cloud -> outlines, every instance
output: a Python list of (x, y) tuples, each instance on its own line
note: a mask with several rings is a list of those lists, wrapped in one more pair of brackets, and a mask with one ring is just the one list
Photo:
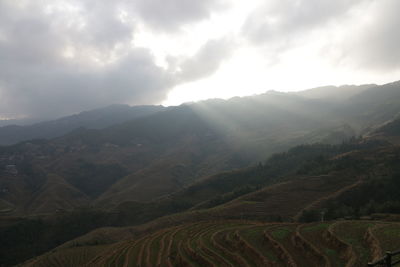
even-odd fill
[(268, 59), (276, 64), (280, 62), (280, 58), (288, 52), (306, 47), (315, 49), (315, 55), (332, 66), (345, 67), (356, 70), (382, 72), (400, 70), (400, 51), (396, 48), (400, 47), (400, 35), (396, 34), (400, 26), (400, 18), (397, 11), (400, 10), (400, 2), (396, 0), (339, 0), (335, 1), (327, 0), (283, 0), (279, 1), (269, 1), (251, 13), (246, 20), (242, 28), (241, 34), (249, 41), (250, 45), (261, 48)]
[(400, 39), (398, 32), (400, 27), (400, 16), (397, 14), (400, 9), (400, 1), (394, 0), (386, 0), (382, 1), (375, 1), (364, 10), (364, 14), (362, 22), (351, 26), (341, 43), (335, 45), (343, 47), (343, 56), (342, 60), (349, 64), (355, 65), (358, 68), (367, 68), (373, 70), (386, 72), (400, 69)]
[(1, 74), (1, 79), (8, 81), (5, 85), (8, 90), (2, 90), (0, 113), (14, 111), (13, 113), (21, 112), (25, 114), (31, 114), (41, 117), (50, 117), (59, 116), (114, 103), (141, 104), (156, 103), (160, 102), (165, 98), (172, 81), (168, 74), (153, 63), (153, 59), (147, 50), (137, 49), (115, 62), (104, 67), (92, 69), (82, 68), (77, 70), (75, 64), (63, 64), (26, 66), (25, 70), (18, 66), (14, 68), (8, 68), (7, 76)]
[[(88, 0), (76, 1), (20, 1), (5, 0), (0, 2), (0, 117), (25, 116), (41, 117), (45, 118), (65, 115), (115, 103), (140, 104), (156, 104), (162, 102), (171, 88), (181, 81), (169, 70), (157, 66), (150, 50), (132, 46), (137, 23), (145, 23), (163, 30), (175, 30), (186, 23), (192, 23), (207, 17), (219, 0), (192, 1), (180, 0), (162, 1), (150, 0), (125, 1), (127, 0), (107, 1)], [(218, 46), (211, 41), (196, 58), (185, 63), (186, 80), (210, 74), (218, 67)], [(193, 71), (195, 62), (203, 65), (199, 67), (200, 72), (190, 78), (188, 73)], [(206, 54), (210, 56), (208, 65), (201, 61)]]
[(227, 7), (227, 2), (220, 0), (191, 0), (193, 1), (185, 0), (138, 0), (133, 2), (133, 7), (145, 22), (146, 23), (156, 29), (166, 31), (174, 31), (179, 29), (183, 25), (208, 18), (211, 14), (217, 10), (220, 10)]
[(269, 1), (261, 7), (250, 14), (245, 23), (242, 30), (243, 35), (247, 37), (252, 42), (256, 44), (262, 44), (283, 43), (292, 42), (297, 39), (301, 39), (314, 30), (325, 27), (329, 24), (341, 19), (349, 13), (353, 7), (361, 3), (369, 0), (339, 0), (335, 1), (327, 0), (300, 0), (296, 1), (288, 0), (282, 0), (280, 1)]
[[(230, 59), (231, 69), (245, 78), (246, 70), (242, 71), (243, 61), (250, 65), (254, 71), (262, 74), (286, 77), (288, 71), (308, 59), (307, 66), (329, 66), (328, 72), (344, 64), (349, 72), (360, 70), (386, 73), (400, 68), (399, 36), (396, 31), (400, 26), (400, 18), (396, 12), (400, 7), (400, 2), (396, 0), (299, 0), (259, 1), (261, 5), (252, 11), (252, 4), (237, 3), (231, 0), (118, 0), (112, 1), (100, 0), (0, 0), (0, 117), (26, 116), (43, 117), (61, 116), (114, 103), (141, 104), (154, 104), (162, 102), (171, 89), (182, 84), (200, 80), (212, 76), (223, 64), (225, 60)], [(269, 86), (267, 80), (262, 80), (263, 86)], [(203, 42), (197, 52), (192, 51)], [(277, 74), (270, 71), (275, 68)], [(278, 71), (286, 72), (282, 76)]]
[(234, 47), (234, 42), (232, 38), (225, 37), (220, 39), (214, 40), (210, 40), (203, 45), (197, 52), (194, 56), (182, 61), (179, 66), (180, 66), (181, 71), (178, 76), (178, 79), (182, 82), (190, 81), (194, 81), (211, 75), (218, 70), (221, 64), (225, 59), (229, 58), (231, 54)]
[(71, 12), (64, 6), (49, 6), (45, 8), (29, 3), (24, 6), (17, 6), (11, 1), (1, 1), (0, 28), (1, 35), (0, 46), (0, 95), (0, 114), (22, 114), (38, 117), (54, 117), (113, 103), (143, 104), (162, 102), (171, 84), (171, 80), (166, 71), (155, 65), (154, 60), (148, 50), (129, 47), (133, 28), (116, 20), (116, 10), (103, 6), (92, 6), (87, 15), (84, 6), (71, 7)]

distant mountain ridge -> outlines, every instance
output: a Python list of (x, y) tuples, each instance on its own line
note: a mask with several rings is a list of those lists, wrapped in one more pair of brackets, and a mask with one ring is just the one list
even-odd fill
[(30, 125), (19, 126), (15, 125), (11, 125), (0, 127), (0, 145), (8, 145), (17, 143), (22, 141), (34, 139), (46, 139), (58, 137), (78, 128), (99, 129), (144, 116), (146, 116), (165, 109), (163, 106), (133, 106), (133, 107), (126, 105), (112, 105), (107, 107), (84, 112), (54, 120), (37, 123)]
[(302, 96), (313, 99), (326, 99), (334, 101), (341, 101), (346, 100), (366, 90), (378, 86), (375, 84), (367, 84), (363, 85), (353, 85), (331, 86), (326, 86), (314, 88), (294, 93), (294, 94)]
[[(150, 115), (156, 112), (165, 110), (165, 107), (149, 105), (145, 106), (132, 106), (115, 104), (110, 106), (93, 110), (87, 111), (53, 120), (29, 124), (29, 120), (20, 120), (22, 122), (24, 121), (23, 125), (13, 125), (13, 123), (18, 123), (19, 120), (1, 121), (0, 124), (0, 145), (9, 145), (28, 140), (35, 139), (48, 139), (61, 136), (81, 127), (91, 129), (100, 129), (144, 116)], [(261, 95), (256, 96), (256, 98), (263, 98), (263, 95), (270, 97), (273, 95), (290, 97), (290, 95), (304, 97), (311, 100), (332, 101), (343, 101), (348, 99), (355, 95), (375, 86), (377, 86), (372, 84), (356, 86), (348, 85), (337, 87), (333, 86), (319, 87), (289, 94), (271, 91)], [(242, 98), (233, 98), (228, 103), (234, 103), (236, 99), (250, 99), (253, 97), (244, 97)], [(211, 103), (213, 102), (224, 103), (224, 101), (214, 100), (210, 100), (201, 102)], [(191, 104), (197, 106), (196, 102)]]

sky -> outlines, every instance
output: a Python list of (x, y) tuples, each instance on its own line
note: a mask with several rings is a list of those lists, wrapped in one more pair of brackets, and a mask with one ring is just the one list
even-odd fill
[(0, 0), (0, 119), (23, 118), (54, 118), (118, 103), (133, 105), (154, 104), (173, 105), (210, 98), (225, 98), (263, 93), (269, 90), (296, 91), (326, 85), (361, 84), (372, 83), (383, 84), (400, 79), (400, 15), (400, 1), (394, 0), (142, 0)]

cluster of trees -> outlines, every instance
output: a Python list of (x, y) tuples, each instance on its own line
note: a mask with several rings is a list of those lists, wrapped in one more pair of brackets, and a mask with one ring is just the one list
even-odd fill
[(115, 225), (117, 223), (116, 218), (105, 212), (92, 210), (93, 209), (83, 208), (72, 212), (54, 215), (52, 218), (31, 218), (23, 219), (9, 226), (4, 226), (0, 227), (0, 266), (11, 266), (42, 254), (47, 251), (67, 241), (84, 234), (98, 227)]
[(301, 221), (317, 221), (321, 219), (321, 212), (324, 212), (325, 219), (350, 218), (358, 218), (364, 216), (368, 216), (375, 213), (400, 213), (400, 165), (397, 163), (400, 162), (400, 151), (394, 151), (389, 157), (383, 158), (379, 158), (376, 162), (354, 161), (345, 158), (340, 160), (338, 165), (345, 164), (350, 166), (355, 170), (354, 175), (366, 175), (366, 179), (363, 184), (349, 191), (332, 201), (328, 201), (324, 207), (319, 209), (304, 211), (301, 217)]
[(129, 173), (124, 167), (119, 164), (114, 163), (98, 164), (92, 163), (81, 159), (77, 160), (76, 164), (70, 168), (66, 169), (63, 174), (67, 181), (80, 190), (89, 196), (94, 197), (98, 196), (106, 190), (111, 185)]

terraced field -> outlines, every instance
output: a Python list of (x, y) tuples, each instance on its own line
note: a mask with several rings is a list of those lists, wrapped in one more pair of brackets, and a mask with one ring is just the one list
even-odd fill
[[(399, 250), (400, 246), (400, 225), (396, 223), (392, 223), (394, 224), (388, 224), (378, 225), (371, 229), (372, 234), (375, 236), (381, 250), (382, 251), (392, 251)], [(394, 257), (393, 261), (395, 261), (400, 260), (400, 255), (398, 255)]]
[[(374, 246), (373, 240), (366, 238), (368, 237), (367, 230), (374, 227), (377, 223), (373, 222), (347, 221), (343, 221), (332, 225), (330, 229), (335, 236), (343, 243), (349, 247), (350, 245), (353, 254), (349, 254), (354, 258), (353, 263), (354, 266), (367, 266), (368, 261), (374, 258), (381, 256), (380, 246)], [(375, 257), (373, 254), (374, 247), (378, 249), (378, 251), (375, 251)]]
[(15, 207), (10, 203), (4, 200), (0, 199), (0, 214), (5, 213), (11, 212)]
[(381, 256), (382, 251), (395, 249), (400, 247), (400, 223), (392, 223), (372, 221), (341, 221), (305, 224), (293, 223), (264, 223), (236, 220), (191, 223), (168, 228), (149, 234), (135, 240), (130, 240), (107, 245), (88, 246), (59, 249), (27, 262), (24, 266), (119, 266), (123, 267), (136, 266), (286, 266), (292, 267), (313, 266), (366, 266), (367, 262)]
[(57, 252), (50, 252), (27, 263), (26, 266), (71, 266), (69, 267), (78, 266), (82, 266), (86, 264), (89, 259), (93, 258), (107, 250), (110, 246), (98, 245), (100, 246), (82, 247), (77, 247), (65, 249), (61, 251)]

